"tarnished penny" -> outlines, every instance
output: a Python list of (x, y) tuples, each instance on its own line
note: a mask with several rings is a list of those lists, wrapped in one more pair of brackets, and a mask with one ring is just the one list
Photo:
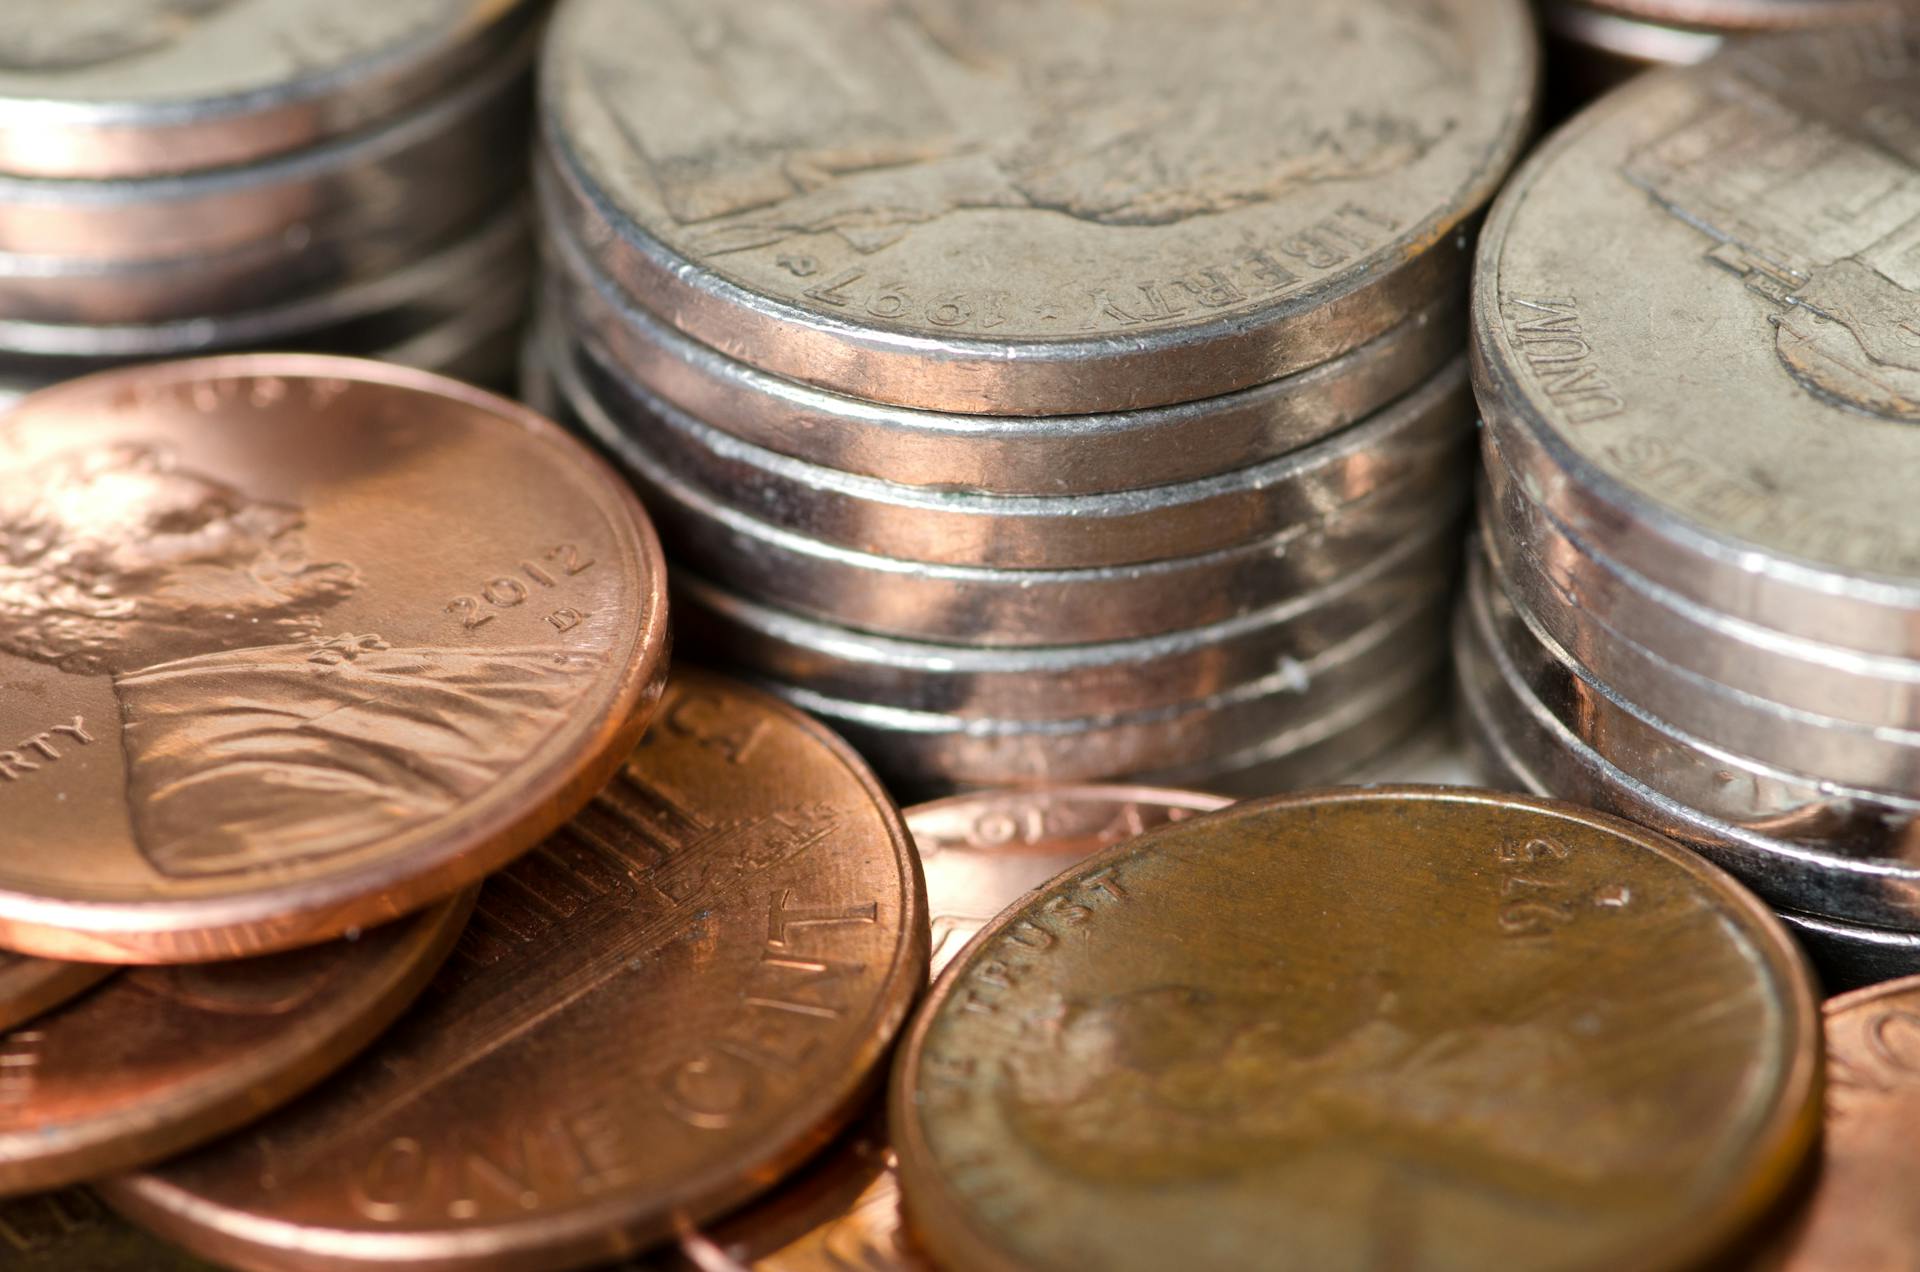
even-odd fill
[(0, 1029), (9, 1029), (79, 994), (117, 970), (110, 964), (63, 962), (0, 952)]
[(186, 1252), (168, 1245), (118, 1216), (88, 1189), (78, 1187), (0, 1202), (0, 1272), (219, 1272), (215, 1267)]
[(32, 394), (0, 420), (0, 677), (15, 708), (0, 759), (9, 825), (0, 879), (0, 944), (51, 957), (156, 963), (244, 955), (314, 942), (420, 908), (505, 863), (574, 813), (623, 761), (658, 695), (666, 663), (665, 576), (657, 542), (636, 500), (598, 460), (552, 424), (501, 398), (425, 373), (334, 357), (255, 355), (129, 368)]
[[(971, 936), (1007, 906), (1092, 853), (1166, 823), (1225, 806), (1228, 799), (1198, 792), (1108, 784), (978, 791), (918, 805), (905, 812), (925, 873), (932, 937), (931, 973), (937, 976)], [(902, 1223), (892, 1153), (878, 1117), (773, 1196), (716, 1227), (705, 1239), (725, 1256), (762, 1272), (923, 1272), (933, 1266), (913, 1245)], [(645, 1266), (685, 1268), (690, 1259), (665, 1258)]]
[(1804, 962), (1775, 918), (1728, 878), (1657, 835), (1571, 805), (1450, 788), (1392, 787), (1308, 792), (1247, 804), (1149, 833), (1097, 855), (1000, 915), (948, 968), (910, 1031), (895, 1068), (890, 1106), (909, 1223), (936, 1260), (956, 1269), (1353, 1267), (1631, 1269), (1690, 1268), (1742, 1231), (1790, 1180), (1818, 1130), (1819, 1021)]
[(1920, 977), (1911, 977), (1858, 990), (1828, 1001), (1825, 1007), (1826, 1073), (1826, 1116), (1819, 1170), (1810, 1196), (1770, 1248), (1753, 1262), (1757, 1272), (1911, 1272), (1920, 1258), (1920, 1209), (1914, 1205), (1910, 1183), (1916, 1151), (1914, 1129), (1920, 1122)]
[(898, 812), (852, 751), (811, 719), (727, 680), (696, 670), (676, 675), (657, 722), (610, 787), (567, 828), (486, 885), (468, 936), (436, 985), (376, 1050), (306, 1100), (218, 1145), (107, 1186), (115, 1206), (208, 1257), (266, 1269), (559, 1269), (632, 1253), (751, 1198), (825, 1143), (855, 1110), (927, 974), (927, 920), (918, 864)]
[(451, 950), (473, 903), (465, 894), (407, 920), (316, 947), (224, 963), (130, 969), (89, 995), (0, 1035), (0, 1194), (26, 1193), (96, 1178), (166, 1157), (238, 1127), (310, 1087), (368, 1044), (416, 996)]
[(1284, 5), (1207, 0), (1170, 7), (1155, 0), (885, 0), (855, 6), (824, 0), (770, 6), (750, 0), (576, 0), (559, 11), (544, 55), (541, 178), (548, 213), (634, 298), (694, 338), (763, 370), (872, 401), (963, 413), (1044, 415), (1130, 409), (1198, 399), (1279, 378), (1355, 348), (1461, 284), (1468, 225), (1516, 155), (1530, 125), (1537, 56), (1528, 13), (1514, 0), (1372, 0)]

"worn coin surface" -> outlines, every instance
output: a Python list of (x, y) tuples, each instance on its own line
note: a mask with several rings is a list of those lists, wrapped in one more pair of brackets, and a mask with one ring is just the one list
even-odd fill
[(1090, 858), (1001, 915), (948, 967), (898, 1057), (890, 1103), (908, 1219), (933, 1256), (957, 1269), (1342, 1267), (1689, 1268), (1744, 1229), (1790, 1180), (1818, 1131), (1819, 1020), (1805, 964), (1774, 917), (1728, 878), (1657, 835), (1568, 804), (1446, 788), (1311, 791), (1248, 804), (1152, 832)]
[(1920, 608), (1920, 522), (1914, 519), (1909, 474), (1920, 470), (1920, 339), (1912, 331), (1920, 280), (1915, 247), (1920, 219), (1920, 18), (1905, 23), (1811, 32), (1747, 42), (1699, 66), (1648, 76), (1588, 111), (1539, 149), (1502, 193), (1480, 242), (1474, 317), (1475, 384), (1491, 434), (1531, 495), (1614, 559), (1699, 603), (1769, 627), (1852, 648), (1913, 656)]
[(398, 112), (451, 82), (532, 16), (535, 7), (512, 0), (397, 0), (376, 5), (325, 5), (306, 0), (93, 0), (80, 4), (27, 2), (15, 7), (0, 34), (0, 171), (55, 178), (141, 176), (227, 166), (318, 143)]
[(76, 1187), (0, 1202), (0, 1272), (220, 1272), (213, 1265), (157, 1239), (117, 1215), (88, 1189)]
[(373, 1040), (425, 986), (454, 945), (473, 903), (464, 893), (409, 919), (314, 947), (228, 962), (128, 970), (92, 993), (0, 1035), (0, 1194), (21, 1194), (93, 1179), (170, 1156), (240, 1126), (312, 1086)]
[(927, 974), (927, 917), (918, 863), (899, 814), (865, 765), (821, 726), (765, 697), (705, 672), (678, 673), (654, 726), (609, 788), (568, 827), (484, 887), (475, 920), (447, 971), (377, 1050), (306, 1100), (220, 1144), (109, 1186), (113, 1204), (208, 1257), (273, 1269), (574, 1267), (636, 1251), (751, 1198), (827, 1141), (855, 1111)]
[(36, 1017), (44, 1011), (70, 999), (112, 974), (116, 969), (110, 964), (63, 962), (0, 952), (0, 1029), (8, 1029)]
[(436, 376), (347, 359), (256, 354), (128, 369), (42, 390), (0, 421), (0, 662), (11, 701), (29, 705), (0, 753), (8, 784), (9, 846), (0, 874), (0, 943), (43, 956), (134, 962), (193, 961), (307, 944), (404, 913), (455, 891), (524, 850), (578, 809), (621, 763), (659, 694), (666, 662), (665, 569), (644, 512), (615, 477), (576, 442), (524, 408)]
[(691, 336), (765, 370), (863, 398), (935, 410), (1008, 415), (1118, 410), (1193, 400), (1278, 378), (1363, 344), (1460, 282), (1465, 228), (1514, 158), (1529, 126), (1537, 62), (1529, 16), (1516, 0), (1380, 0), (1283, 6), (1215, 0), (1173, 8), (1137, 0), (940, 0), (847, 6), (822, 0), (772, 9), (752, 1), (592, 0), (559, 12), (544, 63), (542, 182), (563, 223), (626, 290)]

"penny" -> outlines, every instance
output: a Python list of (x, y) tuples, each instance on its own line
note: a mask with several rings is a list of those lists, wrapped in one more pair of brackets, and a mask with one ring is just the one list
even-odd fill
[(550, 306), (562, 326), (607, 364), (687, 414), (755, 445), (822, 466), (908, 485), (1003, 494), (1093, 493), (1169, 484), (1247, 467), (1317, 440), (1363, 418), (1415, 387), (1458, 353), (1464, 342), (1464, 311), (1459, 294), (1449, 293), (1364, 345), (1315, 367), (1249, 389), (1174, 406), (1090, 415), (1038, 417), (959, 415), (877, 405), (767, 374), (694, 341), (630, 301), (586, 260), (567, 234), (547, 225)]
[(77, 1187), (55, 1192), (0, 1201), (0, 1272), (220, 1272), (212, 1265), (156, 1239), (118, 1216), (88, 1189)]
[(1461, 283), (1467, 227), (1518, 152), (1530, 126), (1537, 58), (1527, 13), (1513, 0), (1379, 1), (1302, 10), (1218, 0), (1179, 8), (1063, 0), (870, 4), (856, 11), (818, 0), (773, 13), (749, 0), (693, 6), (668, 0), (594, 0), (559, 12), (545, 55), (539, 176), (560, 222), (628, 293), (695, 339), (776, 375), (870, 400), (941, 411), (1003, 415), (1077, 414), (1185, 402), (1273, 380), (1358, 347)]
[(97, 1178), (173, 1155), (243, 1125), (312, 1086), (372, 1041), (416, 996), (452, 948), (473, 903), (465, 894), (407, 920), (311, 948), (222, 963), (130, 969), (87, 996), (0, 1035), (0, 1193), (13, 1196)]
[(1803, 959), (1775, 918), (1729, 879), (1656, 834), (1567, 804), (1442, 787), (1310, 791), (1247, 804), (1159, 829), (1097, 854), (1001, 914), (949, 967), (902, 1044), (889, 1101), (909, 1223), (935, 1260), (954, 1268), (1321, 1267), (1685, 1268), (1725, 1248), (1789, 1183), (1818, 1134), (1820, 1023)]
[(74, 997), (97, 984), (117, 970), (109, 964), (63, 962), (0, 952), (0, 1030), (13, 1028)]
[(56, 178), (128, 177), (228, 166), (316, 144), (396, 114), (455, 81), (532, 19), (536, 7), (507, 0), (407, 0), (375, 6), (317, 6), (298, 0), (117, 0), (73, 5), (43, 5), (0, 32), (0, 171)]
[(865, 765), (818, 723), (708, 672), (678, 672), (654, 725), (610, 787), (569, 827), (485, 886), (466, 939), (434, 987), (374, 1052), (307, 1099), (219, 1144), (106, 1186), (115, 1207), (209, 1259), (275, 1269), (431, 1266), (449, 1271), (575, 1267), (637, 1251), (747, 1201), (823, 1145), (857, 1110), (927, 974), (927, 916), (917, 859), (898, 813)]
[[(1536, 151), (1501, 194), (1481, 239), (1473, 322), (1476, 389), (1492, 438), (1531, 496), (1606, 556), (1696, 603), (1761, 626), (1854, 650), (1913, 657), (1920, 600), (1920, 540), (1906, 475), (1920, 468), (1920, 362), (1905, 331), (1920, 287), (1911, 252), (1920, 199), (1915, 156), (1901, 124), (1920, 108), (1920, 26), (1908, 23), (1808, 32), (1748, 41), (1703, 64), (1643, 78), (1585, 113)], [(1631, 255), (1588, 249), (1597, 241), (1633, 243)]]
[(0, 943), (43, 956), (129, 962), (203, 961), (311, 943), (405, 913), (455, 892), (524, 851), (578, 809), (619, 765), (661, 691), (666, 659), (665, 568), (643, 511), (608, 469), (551, 424), (510, 402), (432, 375), (352, 360), (298, 355), (250, 355), (131, 368), (40, 391), (0, 418), (0, 669), (19, 702), (37, 704), (0, 754), (8, 781), (9, 849), (0, 871)]

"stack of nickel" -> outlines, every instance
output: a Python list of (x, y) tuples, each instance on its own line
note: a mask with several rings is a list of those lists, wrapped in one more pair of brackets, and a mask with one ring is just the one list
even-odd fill
[(328, 5), (307, 0), (157, 0), (116, 4), (18, 0), (0, 27), (0, 400), (103, 366), (226, 350), (288, 347), (367, 355), (491, 382), (508, 378), (529, 276), (521, 152), (529, 108), (529, 70), (540, 5), (512, 0), (392, 0)]
[(1774, 37), (1632, 84), (1575, 119), (1543, 147), (1501, 195), (1481, 243), (1474, 321), (1475, 387), (1486, 423), (1481, 562), (1457, 628), (1471, 724), (1500, 765), (1525, 782), (1662, 828), (1735, 873), (1800, 927), (1856, 962), (1859, 976), (1913, 965), (1920, 956), (1920, 522), (1912, 488), (1920, 460), (1920, 169), (1920, 25)]
[(859, 5), (572, 0), (557, 11), (545, 56), (536, 175), (549, 273), (527, 379), (628, 468), (677, 562), (676, 623), (685, 646), (727, 661), (840, 729), (903, 789), (1129, 775), (1254, 787), (1336, 774), (1413, 730), (1438, 697), (1471, 405), (1460, 355), (1466, 260), (1475, 220), (1527, 134), (1536, 69), (1531, 28), (1517, 3), (1087, 4), (1071, 1)]

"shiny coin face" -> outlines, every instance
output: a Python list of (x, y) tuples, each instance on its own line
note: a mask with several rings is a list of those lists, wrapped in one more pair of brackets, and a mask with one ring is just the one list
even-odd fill
[(644, 512), (604, 466), (551, 424), (501, 399), (425, 374), (343, 359), (273, 355), (167, 364), (95, 376), (34, 395), (0, 423), (0, 669), (31, 712), (0, 752), (9, 787), (9, 853), (0, 873), (0, 941), (27, 952), (104, 961), (183, 962), (308, 944), (407, 912), (460, 888), (524, 850), (583, 804), (626, 756), (662, 686), (666, 653), (664, 567)]
[(240, 1135), (112, 1187), (114, 1204), (208, 1257), (258, 1267), (512, 1269), (580, 1266), (672, 1238), (678, 1221), (700, 1222), (750, 1198), (830, 1138), (854, 1110), (926, 977), (927, 923), (919, 869), (899, 813), (852, 751), (806, 717), (721, 678), (692, 671), (676, 678), (655, 725), (609, 788), (567, 828), (486, 885), (468, 936), (436, 985), (376, 1050), (312, 1097)]
[(1504, 191), (1481, 241), (1474, 330), (1481, 405), (1504, 452), (1557, 514), (1606, 537), (1595, 545), (1697, 599), (1754, 607), (1777, 585), (1832, 593), (1835, 624), (1851, 625), (1850, 605), (1908, 608), (1852, 642), (1906, 639), (1886, 652), (1911, 652), (1911, 607), (1920, 602), (1920, 526), (1912, 515), (1911, 474), (1920, 470), (1920, 254), (1920, 145), (1912, 122), (1920, 105), (1920, 26), (1881, 26), (1773, 38), (1734, 49), (1698, 67), (1647, 78), (1581, 116), (1537, 153)]
[(0, 952), (0, 1029), (9, 1028), (29, 1020), (88, 989), (111, 974), (116, 969), (110, 964), (62, 962)]
[(172, 1155), (231, 1130), (310, 1087), (371, 1041), (419, 992), (451, 949), (473, 902), (465, 896), (348, 941), (225, 963), (130, 969), (90, 994), (0, 1035), (0, 1194), (17, 1195), (93, 1179)]
[(1280, 1248), (1308, 1267), (1689, 1268), (1734, 1236), (1789, 1182), (1817, 1128), (1818, 1018), (1804, 964), (1779, 924), (1748, 894), (1665, 839), (1569, 805), (1445, 788), (1318, 791), (1260, 801), (1156, 831), (1092, 857), (1000, 916), (949, 967), (904, 1045), (890, 1103), (908, 1216), (935, 1258), (955, 1268), (1246, 1268)]
[(1273, 379), (1356, 347), (1459, 283), (1463, 224), (1491, 193), (1528, 129), (1536, 61), (1528, 16), (1514, 0), (1275, 5), (999, 0), (844, 4), (591, 0), (558, 14), (545, 72), (546, 195), (558, 218), (626, 289), (694, 337), (766, 370), (874, 400), (939, 410), (1005, 415), (1074, 413), (1188, 401)]

